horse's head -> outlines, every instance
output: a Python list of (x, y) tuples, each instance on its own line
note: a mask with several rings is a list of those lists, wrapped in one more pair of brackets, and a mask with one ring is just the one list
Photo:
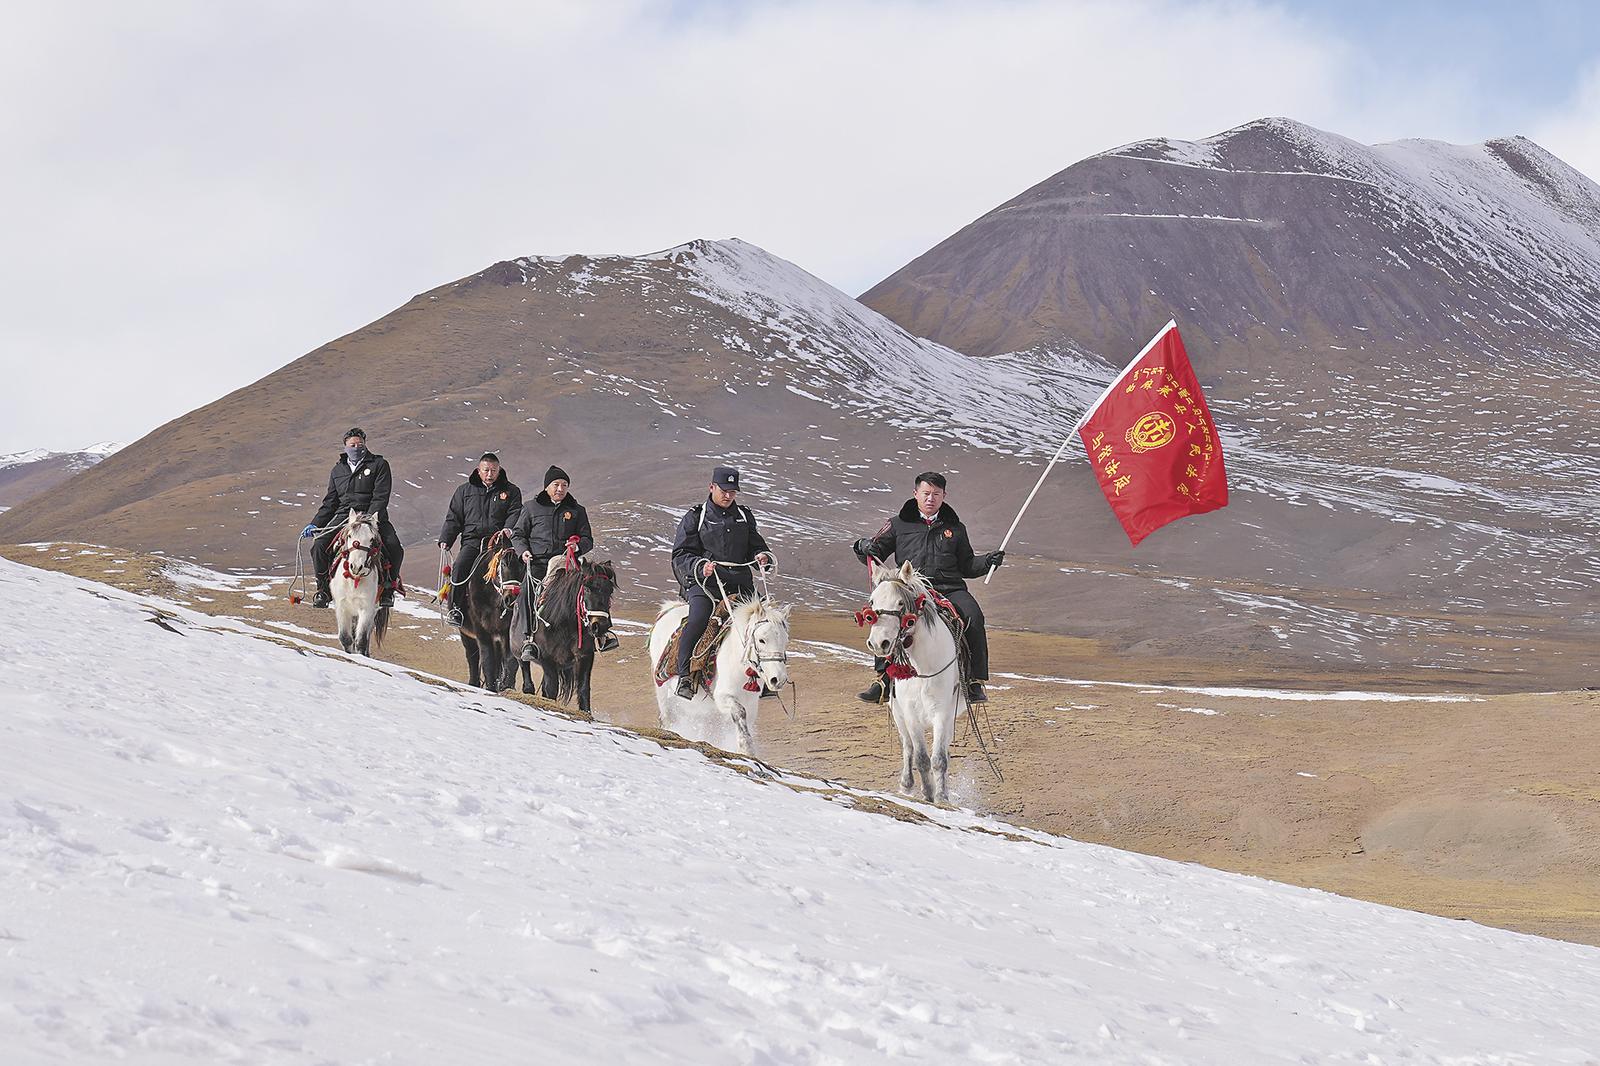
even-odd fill
[(760, 598), (751, 601), (742, 636), (750, 669), (754, 669), (757, 676), (768, 690), (777, 691), (789, 684), (787, 648), (790, 636), (789, 608), (776, 606)]
[(381, 545), (376, 518), (372, 515), (351, 511), (339, 535), (339, 548), (346, 558), (350, 575), (362, 577), (377, 567)]
[(582, 590), (582, 609), (585, 614), (585, 624), (599, 643), (612, 628), (611, 603), (617, 584), (616, 570), (610, 561), (598, 562), (583, 561), (580, 565), (583, 579)]
[(879, 565), (870, 567), (872, 586), (866, 609), (858, 613), (858, 622), (868, 626), (867, 647), (873, 654), (881, 657), (889, 655), (901, 633), (912, 625), (918, 613), (918, 598), (926, 592), (926, 583), (908, 561), (898, 569)]

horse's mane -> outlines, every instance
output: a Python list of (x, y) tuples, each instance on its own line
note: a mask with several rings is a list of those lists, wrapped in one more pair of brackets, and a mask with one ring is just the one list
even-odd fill
[(616, 571), (611, 562), (591, 562), (582, 560), (577, 569), (560, 571), (549, 580), (540, 610), (541, 614), (552, 620), (575, 617), (578, 593), (584, 578), (595, 579), (589, 587), (598, 591), (602, 584), (611, 586), (603, 591), (608, 595), (616, 588)]
[(754, 616), (765, 607), (773, 622), (781, 625), (787, 630), (789, 623), (789, 610), (788, 606), (778, 607), (753, 595), (737, 597), (733, 602), (729, 625), (732, 629), (750, 624)]
[(925, 576), (919, 571), (913, 569), (909, 578), (903, 577), (900, 568), (878, 567), (874, 575), (874, 586), (889, 581), (893, 581), (906, 587), (913, 599), (917, 596), (925, 594), (931, 591), (931, 586)]

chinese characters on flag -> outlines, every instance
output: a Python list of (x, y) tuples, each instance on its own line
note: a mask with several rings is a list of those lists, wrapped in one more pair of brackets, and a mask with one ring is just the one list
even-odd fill
[(1227, 480), (1221, 447), (1207, 406), (1174, 322), (1167, 325), (1112, 385), (1086, 417), (1078, 431), (1106, 498), (1133, 545), (1172, 520), (1225, 507), (1228, 501)]

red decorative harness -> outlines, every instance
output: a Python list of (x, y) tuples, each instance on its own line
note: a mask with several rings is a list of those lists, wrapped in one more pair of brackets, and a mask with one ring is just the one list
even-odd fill
[[(959, 619), (951, 602), (936, 590), (930, 588), (924, 593), (918, 594), (909, 611), (879, 611), (873, 608), (870, 601), (854, 614), (857, 627), (876, 625), (881, 615), (896, 614), (900, 616), (900, 626), (894, 643), (888, 651), (884, 674), (894, 680), (904, 680), (917, 676), (917, 671), (905, 657), (905, 650), (913, 645), (913, 630), (929, 599), (940, 609)], [(953, 630), (954, 635), (959, 649), (961, 636), (959, 630)]]

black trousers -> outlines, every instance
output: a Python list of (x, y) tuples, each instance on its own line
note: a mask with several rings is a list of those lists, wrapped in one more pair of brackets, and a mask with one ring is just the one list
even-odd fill
[[(958, 615), (965, 624), (964, 640), (967, 648), (971, 681), (986, 681), (989, 677), (989, 659), (985, 620), (981, 607), (971, 593), (965, 590), (957, 590), (942, 593), (955, 608)], [(874, 658), (874, 668), (881, 676), (887, 663), (884, 658)]]
[(694, 648), (705, 632), (713, 611), (713, 599), (701, 590), (695, 587), (684, 594), (690, 608), (679, 646), (676, 673), (681, 678), (688, 671)]
[[(329, 570), (333, 561), (333, 542), (340, 529), (336, 528), (319, 535), (313, 543), (312, 556), (318, 590), (325, 596), (330, 595), (330, 577)], [(383, 517), (379, 522), (378, 531), (385, 559), (395, 582), (398, 583), (404, 556), (404, 550), (396, 532), (387, 518)]]
[(453, 584), (465, 585), (473, 575), (473, 568), (477, 565), (478, 559), (482, 552), (484, 538), (463, 535), (458, 543), (456, 555), (451, 565), (451, 574), (450, 579)]

